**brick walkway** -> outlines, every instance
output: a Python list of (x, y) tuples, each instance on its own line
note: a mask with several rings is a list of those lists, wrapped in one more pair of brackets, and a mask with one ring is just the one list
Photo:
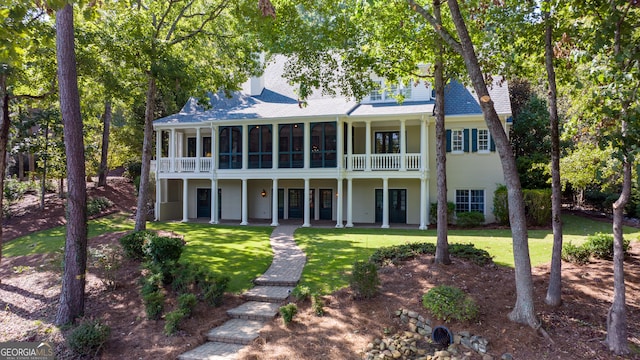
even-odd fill
[(227, 312), (232, 319), (218, 327), (211, 329), (207, 335), (208, 342), (200, 346), (178, 356), (178, 360), (232, 360), (237, 359), (237, 353), (248, 344), (259, 336), (259, 332), (265, 323), (277, 315), (279, 306), (284, 303), (299, 280), (306, 261), (306, 256), (296, 244), (293, 235), (298, 226), (294, 225), (282, 225), (275, 228), (270, 237), (270, 242), (273, 252), (273, 261), (268, 270), (254, 281), (257, 286), (247, 291), (243, 297), (249, 301)]

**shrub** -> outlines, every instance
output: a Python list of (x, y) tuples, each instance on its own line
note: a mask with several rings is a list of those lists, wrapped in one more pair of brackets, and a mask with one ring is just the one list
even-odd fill
[(373, 297), (377, 292), (380, 281), (377, 272), (377, 268), (374, 263), (366, 261), (355, 261), (350, 279), (350, 286), (355, 293), (356, 297), (368, 299)]
[(324, 306), (324, 302), (319, 294), (314, 294), (311, 296), (312, 304), (312, 309), (316, 316), (322, 316), (324, 315), (324, 311), (323, 306)]
[(440, 285), (429, 290), (422, 298), (423, 306), (433, 314), (438, 319), (448, 321), (451, 319), (464, 321), (476, 318), (478, 314), (478, 308), (473, 299), (465, 294), (461, 289), (452, 286)]
[(125, 170), (122, 176), (132, 181), (137, 177), (140, 177), (141, 173), (142, 163), (139, 161), (129, 161), (123, 166), (125, 166)]
[(227, 288), (230, 278), (229, 276), (222, 276), (214, 274), (210, 272), (203, 277), (197, 279), (197, 284), (201, 291), (204, 300), (208, 305), (213, 306), (217, 306), (221, 305), (224, 293)]
[(486, 265), (492, 263), (492, 257), (486, 250), (482, 249), (475, 248), (474, 244), (449, 244), (449, 253), (454, 256), (462, 259), (466, 259), (471, 261), (480, 266)]
[(282, 306), (279, 308), (279, 312), (282, 317), (284, 325), (286, 326), (292, 321), (294, 316), (297, 312), (297, 305), (293, 303), (289, 303), (289, 304)]
[(181, 255), (185, 244), (182, 239), (173, 237), (167, 237), (153, 236), (149, 241), (144, 243), (143, 250), (146, 256), (153, 262), (162, 266), (170, 262), (177, 262)]
[(456, 214), (456, 225), (463, 227), (475, 227), (483, 225), (485, 221), (485, 218), (483, 213), (476, 211), (472, 211), (470, 212), (460, 212)]
[(67, 344), (70, 349), (78, 355), (95, 357), (109, 338), (110, 332), (110, 327), (98, 320), (87, 320), (78, 325), (67, 337)]
[(115, 247), (111, 247), (105, 244), (101, 244), (98, 248), (91, 248), (89, 252), (92, 265), (96, 268), (98, 274), (100, 279), (107, 289), (114, 290), (117, 286), (117, 278), (116, 274), (122, 264), (122, 253), (120, 249)]
[(436, 246), (431, 243), (406, 243), (408, 244), (396, 245), (379, 248), (370, 256), (369, 261), (381, 266), (389, 262), (397, 265), (400, 261), (412, 258), (420, 254), (435, 254)]
[(524, 189), (523, 193), (527, 223), (530, 226), (541, 226), (548, 225), (551, 221), (552, 210), (551, 197), (551, 189)]
[(90, 216), (96, 215), (110, 207), (114, 205), (108, 198), (104, 197), (98, 197), (87, 200), (87, 215)]
[(191, 316), (192, 312), (195, 307), (197, 303), (197, 300), (196, 295), (190, 293), (186, 293), (178, 296), (178, 306), (179, 308), (184, 314), (187, 317)]
[(493, 213), (495, 217), (497, 223), (504, 225), (509, 225), (510, 221), (509, 219), (508, 200), (508, 192), (507, 187), (503, 184), (499, 184), (494, 192), (493, 209)]
[(563, 244), (561, 258), (565, 261), (573, 263), (580, 265), (586, 264), (589, 260), (590, 256), (590, 250), (583, 246), (576, 246), (570, 242)]
[(297, 301), (301, 301), (305, 300), (310, 297), (311, 293), (310, 292), (310, 288), (307, 286), (302, 285), (298, 285), (292, 290), (291, 295), (295, 297)]
[(173, 311), (166, 314), (165, 319), (164, 331), (165, 335), (169, 336), (175, 334), (179, 329), (180, 324), (187, 315), (182, 309), (178, 309)]
[(152, 232), (147, 230), (143, 230), (141, 231), (133, 232), (126, 235), (120, 238), (119, 241), (123, 248), (125, 255), (130, 258), (140, 260), (144, 258), (145, 254), (143, 248), (144, 244), (151, 241), (156, 235)]
[[(448, 224), (453, 224), (454, 219), (455, 207), (455, 203), (451, 202), (447, 202), (447, 220)], [(429, 216), (430, 224), (437, 224), (437, 203), (431, 203), (430, 206), (430, 211)]]
[[(609, 234), (601, 233), (595, 233), (587, 237), (587, 241), (583, 245), (583, 247), (588, 250), (590, 254), (596, 258), (610, 260), (613, 258), (613, 248), (614, 240), (613, 235)], [(625, 254), (628, 250), (630, 244), (629, 240), (623, 240), (623, 250)]]
[(150, 292), (150, 293), (143, 294), (143, 301), (145, 306), (145, 310), (148, 320), (158, 320), (161, 316), (164, 309), (164, 301), (165, 297), (161, 290)]

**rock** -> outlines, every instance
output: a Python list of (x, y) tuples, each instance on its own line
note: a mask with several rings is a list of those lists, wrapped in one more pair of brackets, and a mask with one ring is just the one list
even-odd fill
[(402, 309), (402, 313), (403, 315), (407, 315), (409, 311), (406, 309)]
[(385, 342), (381, 342), (379, 345), (379, 349), (382, 351), (385, 351), (386, 347), (387, 347)]
[(460, 331), (458, 334), (462, 337), (470, 337), (470, 332), (468, 331)]
[(418, 321), (423, 322), (421, 323), (425, 323), (426, 322), (424, 317), (421, 315), (418, 316)]
[(501, 356), (501, 360), (513, 360), (513, 355), (509, 353), (505, 353)]
[(439, 351), (437, 351), (434, 353), (434, 357), (438, 358), (442, 358), (441, 359), (446, 357), (450, 357), (451, 354), (447, 351), (443, 350)]
[(418, 334), (419, 334), (426, 337), (427, 336), (431, 333), (425, 330), (421, 328), (418, 328)]
[(367, 351), (370, 351), (374, 349), (375, 345), (374, 343), (369, 343), (366, 348)]
[(418, 331), (418, 327), (414, 324), (413, 323), (409, 323), (408, 326), (410, 331), (412, 332), (416, 332)]
[(411, 318), (410, 316), (409, 321), (409, 322), (413, 324), (417, 324), (418, 320), (415, 318)]
[(461, 345), (462, 345), (469, 349), (474, 350), (474, 349), (471, 342), (470, 338), (466, 337), (462, 337), (461, 340)]
[(402, 310), (400, 309), (398, 310), (396, 310), (395, 315), (398, 316), (402, 315)]
[(418, 313), (414, 311), (408, 311), (407, 315), (411, 318), (416, 318), (417, 320), (418, 316)]
[(454, 344), (460, 344), (461, 342), (461, 336), (459, 335), (454, 335)]
[(395, 359), (401, 358), (402, 354), (401, 352), (397, 350), (393, 350), (392, 353), (392, 357)]
[(483, 360), (493, 360), (493, 357), (491, 355), (485, 354), (482, 359)]

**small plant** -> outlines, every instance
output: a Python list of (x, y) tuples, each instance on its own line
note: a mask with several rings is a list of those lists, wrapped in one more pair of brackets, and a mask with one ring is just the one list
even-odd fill
[(435, 254), (436, 246), (431, 243), (406, 243), (408, 244), (396, 245), (379, 248), (370, 256), (369, 261), (381, 266), (390, 263), (397, 265), (401, 261), (409, 259), (421, 254)]
[(179, 308), (184, 314), (187, 317), (191, 316), (192, 312), (195, 307), (197, 303), (197, 299), (196, 295), (188, 293), (187, 293), (179, 295), (178, 298), (178, 306)]
[(223, 296), (226, 289), (230, 280), (229, 276), (220, 276), (210, 275), (204, 280), (198, 280), (198, 285), (201, 290), (204, 301), (211, 306), (220, 306), (222, 303)]
[(178, 309), (173, 311), (166, 314), (165, 319), (164, 331), (165, 335), (169, 336), (175, 334), (179, 329), (180, 324), (187, 315), (182, 309)]
[(294, 316), (297, 312), (297, 305), (293, 303), (289, 303), (289, 304), (282, 306), (279, 308), (279, 312), (282, 317), (284, 325), (286, 326), (292, 321)]
[(380, 282), (377, 272), (377, 267), (374, 263), (366, 261), (356, 261), (353, 268), (350, 280), (350, 286), (353, 290), (358, 298), (366, 298), (364, 299), (372, 298), (377, 293)]
[(506, 185), (502, 184), (499, 184), (494, 192), (493, 209), (493, 213), (495, 217), (497, 223), (501, 225), (509, 225), (510, 222), (509, 217), (508, 200), (507, 202), (508, 191)]
[(476, 248), (473, 244), (449, 244), (449, 253), (454, 256), (462, 259), (466, 259), (471, 261), (478, 265), (483, 266), (489, 264), (493, 262), (491, 255), (485, 250)]
[[(595, 233), (587, 237), (587, 241), (582, 246), (587, 249), (594, 258), (609, 260), (613, 258), (613, 248), (614, 240), (613, 235), (609, 234), (601, 233)], [(626, 255), (630, 244), (629, 240), (623, 240), (623, 250)]]
[(318, 316), (322, 316), (324, 315), (324, 311), (323, 306), (324, 308), (324, 302), (322, 298), (319, 294), (313, 294), (312, 296), (311, 294), (312, 309), (315, 315)]
[(456, 224), (461, 227), (465, 228), (482, 226), (485, 222), (485, 218), (483, 213), (476, 211), (472, 211), (470, 212), (460, 212), (456, 214)]
[(113, 206), (113, 204), (108, 198), (104, 197), (95, 197), (97, 198), (92, 198), (87, 201), (87, 215), (90, 216), (96, 215), (105, 210)]
[(153, 236), (149, 241), (144, 243), (143, 250), (146, 256), (153, 262), (161, 265), (161, 266), (170, 262), (174, 262), (178, 261), (182, 253), (185, 243), (181, 238)]
[(589, 262), (590, 254), (590, 250), (583, 246), (576, 246), (570, 242), (563, 244), (561, 256), (562, 260), (576, 264), (581, 265), (585, 264)]
[(302, 301), (303, 301), (309, 298), (311, 294), (310, 288), (308, 286), (302, 285), (298, 285), (292, 290), (291, 295), (297, 299), (295, 300)]
[(99, 352), (108, 339), (110, 334), (110, 327), (98, 320), (88, 320), (83, 322), (74, 329), (70, 333), (67, 337), (67, 346), (78, 355), (95, 357)]
[(423, 306), (433, 314), (438, 319), (448, 321), (451, 319), (463, 321), (471, 320), (477, 317), (478, 313), (478, 308), (474, 300), (465, 294), (461, 289), (452, 286), (440, 285), (429, 290), (422, 298)]
[(112, 247), (106, 244), (101, 244), (96, 248), (92, 248), (89, 250), (91, 263), (96, 269), (100, 279), (107, 289), (114, 290), (117, 288), (117, 277), (116, 275), (122, 264), (122, 253), (120, 249), (115, 247)]
[[(454, 217), (455, 211), (455, 203), (451, 202), (447, 202), (447, 220), (448, 224), (453, 224)], [(437, 203), (431, 203), (430, 206), (430, 211), (429, 216), (430, 224), (437, 224)]]
[(148, 320), (158, 320), (161, 316), (164, 309), (164, 303), (165, 297), (162, 291), (158, 290), (158, 291), (151, 292), (143, 295), (143, 301), (145, 306), (145, 310)]
[(138, 260), (142, 260), (145, 256), (143, 249), (143, 247), (146, 242), (150, 242), (152, 238), (156, 236), (153, 232), (145, 230), (139, 231), (130, 233), (126, 235), (119, 239), (119, 241), (123, 248), (125, 255), (129, 258)]

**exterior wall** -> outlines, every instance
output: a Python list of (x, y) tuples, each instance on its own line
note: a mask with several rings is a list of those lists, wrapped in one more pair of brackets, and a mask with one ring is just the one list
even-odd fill
[(181, 180), (169, 179), (167, 180), (162, 180), (161, 188), (163, 189), (162, 200), (160, 204), (160, 220), (178, 220), (182, 218), (182, 207), (183, 203), (182, 198), (182, 194), (183, 184)]
[(217, 200), (221, 203), (221, 219), (226, 220), (241, 220), (242, 214), (242, 182), (239, 180), (218, 180), (218, 186), (221, 191), (221, 198)]
[(383, 184), (381, 179), (353, 179), (353, 197), (352, 195), (353, 202), (353, 223), (375, 223), (375, 188), (382, 188)]

